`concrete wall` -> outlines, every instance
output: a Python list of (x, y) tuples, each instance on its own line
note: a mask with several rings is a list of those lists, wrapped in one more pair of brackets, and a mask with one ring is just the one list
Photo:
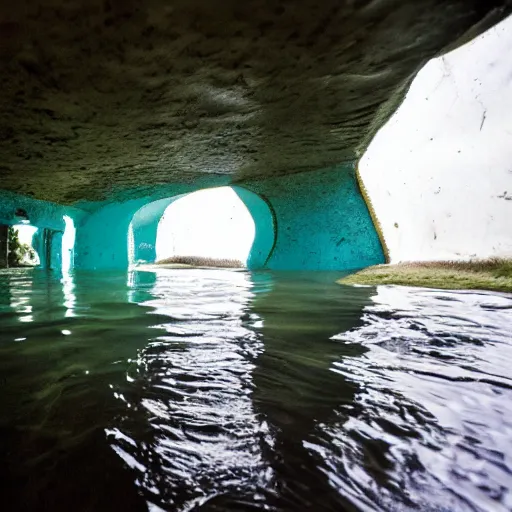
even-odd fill
[[(512, 256), (512, 114), (512, 71), (510, 65), (512, 50), (512, 22), (510, 18), (469, 44), (441, 58), (431, 61), (418, 75), (399, 111), (378, 134), (360, 163), (360, 171), (380, 222), (393, 261), (500, 256)], [(250, 267), (277, 269), (352, 269), (383, 262), (384, 255), (369, 213), (356, 182), (353, 166), (346, 166), (238, 184), (235, 189), (250, 211), (256, 223), (256, 236), (249, 260)], [(198, 189), (228, 184), (212, 181), (207, 175), (204, 182), (192, 185), (148, 186), (137, 200), (85, 204), (80, 208), (70, 208), (0, 191), (0, 224), (16, 224), (15, 209), (24, 208), (34, 226), (61, 232), (66, 228), (62, 215), (70, 215), (77, 229), (76, 267), (92, 269), (126, 268), (128, 264), (128, 228), (136, 212), (144, 206), (134, 225), (135, 257), (150, 260), (154, 257), (154, 241), (160, 212), (173, 198)], [(51, 258), (58, 263), (59, 253)]]
[(135, 212), (144, 205), (143, 201), (136, 200), (119, 203), (107, 204), (85, 218), (81, 224), (77, 226), (75, 253), (75, 267), (85, 269), (123, 269), (128, 267), (128, 228)]
[(272, 208), (266, 201), (256, 194), (245, 188), (238, 186), (234, 186), (233, 190), (246, 206), (254, 221), (255, 229), (254, 239), (247, 260), (247, 268), (252, 269), (258, 269), (265, 268), (270, 257), (274, 249), (276, 240), (276, 229), (275, 214)]
[[(16, 217), (16, 209), (24, 209), (31, 224), (39, 229), (34, 236), (33, 245), (40, 257), (42, 267), (48, 267), (60, 270), (62, 257), (62, 236), (66, 227), (64, 219), (65, 215), (69, 216), (77, 224), (87, 217), (87, 213), (80, 209), (34, 199), (5, 191), (0, 191), (0, 224), (9, 225), (19, 224), (19, 218)], [(49, 262), (47, 257), (44, 237), (45, 229), (51, 234), (52, 241)]]
[(512, 256), (512, 17), (470, 43), (440, 58), (433, 60), (418, 74), (403, 104), (392, 119), (378, 134), (363, 157), (359, 166), (362, 178), (370, 195), (393, 261), (483, 258), (493, 256)]
[(133, 262), (142, 261), (153, 263), (156, 261), (156, 243), (158, 231), (158, 224), (167, 207), (181, 196), (171, 198), (167, 198), (155, 201), (148, 204), (139, 209), (134, 215), (132, 221), (132, 225), (134, 241), (134, 247)]
[[(356, 180), (354, 167), (345, 166), (308, 173), (302, 173), (275, 179), (246, 183), (244, 187), (263, 197), (273, 210), (276, 233), (276, 244), (265, 266), (265, 268), (283, 270), (305, 269), (314, 270), (343, 270), (359, 268), (383, 262), (384, 256), (378, 236)], [(256, 226), (260, 218), (254, 214)]]
[[(264, 268), (284, 270), (304, 269), (315, 270), (341, 270), (359, 268), (385, 261), (382, 248), (367, 208), (357, 184), (353, 166), (346, 166), (267, 180), (247, 182), (233, 188), (246, 205), (255, 221), (256, 235), (248, 261), (249, 268)], [(181, 186), (174, 189), (167, 187), (139, 200), (108, 204), (92, 213), (77, 230), (77, 247), (75, 255), (76, 267), (103, 269), (127, 267), (129, 262), (128, 249), (128, 230), (133, 218), (133, 234), (136, 260), (141, 258), (151, 262), (154, 257), (154, 246), (159, 218), (169, 203), (186, 193)], [(169, 194), (165, 199), (162, 194)]]

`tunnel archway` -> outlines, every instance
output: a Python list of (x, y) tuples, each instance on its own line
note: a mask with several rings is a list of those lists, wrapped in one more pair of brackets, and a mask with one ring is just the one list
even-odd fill
[[(244, 203), (254, 220), (256, 232), (247, 263), (248, 269), (291, 270), (326, 270), (345, 271), (385, 262), (383, 249), (368, 208), (357, 182), (355, 166), (347, 164), (341, 166), (286, 176), (247, 181), (232, 188)], [(156, 240), (159, 220), (170, 203), (198, 189), (189, 185), (169, 188), (164, 187), (153, 195), (131, 200), (108, 203), (89, 215), (77, 229), (76, 268), (101, 269), (125, 269), (138, 262), (154, 263), (156, 259)]]
[[(274, 248), (276, 235), (274, 214), (267, 202), (257, 194), (238, 186), (196, 191), (150, 202), (136, 211), (128, 228), (128, 260), (130, 265), (141, 263), (153, 263), (166, 256), (165, 245), (169, 253), (169, 243), (165, 239), (164, 230), (174, 225), (178, 227), (171, 235), (181, 234), (182, 246), (193, 248), (194, 229), (193, 225), (204, 224), (201, 228), (212, 228), (215, 232), (209, 233), (207, 242), (212, 242), (219, 236), (217, 247), (229, 242), (229, 237), (244, 238), (244, 242), (238, 245), (238, 252), (230, 253), (235, 257), (231, 258), (229, 252), (215, 251), (203, 255), (218, 258), (239, 259), (250, 269), (264, 268)], [(211, 199), (202, 202), (202, 211), (192, 219), (180, 219), (179, 216), (173, 219), (172, 210), (179, 206), (179, 202), (189, 200), (196, 194), (202, 194), (202, 199), (215, 196), (217, 191), (219, 200), (223, 200), (220, 194), (230, 192), (240, 204), (241, 209), (233, 210), (234, 215), (247, 217), (253, 225), (252, 230), (253, 234), (240, 231), (244, 223), (237, 221), (237, 229), (224, 229), (219, 225), (215, 226), (208, 217), (212, 216), (221, 220), (223, 214), (215, 215), (216, 201)], [(183, 243), (183, 236), (189, 228), (190, 243)], [(177, 226), (185, 220), (191, 221), (181, 229)], [(222, 205), (216, 204), (223, 207), (224, 218), (229, 211)], [(187, 256), (197, 256), (198, 254), (187, 254)], [(240, 251), (246, 251), (242, 257)], [(245, 249), (239, 247), (245, 244)], [(195, 234), (201, 236), (201, 232)]]
[(157, 262), (193, 259), (211, 263), (216, 262), (231, 266), (245, 267), (254, 240), (255, 230), (254, 220), (244, 203), (230, 187), (201, 190), (194, 192), (173, 202), (167, 207), (159, 221), (155, 249)]

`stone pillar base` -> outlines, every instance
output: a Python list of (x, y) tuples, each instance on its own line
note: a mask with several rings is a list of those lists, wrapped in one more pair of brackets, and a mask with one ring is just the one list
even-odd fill
[(9, 226), (5, 225), (0, 225), (0, 268), (8, 268), (8, 255), (9, 249), (8, 236)]

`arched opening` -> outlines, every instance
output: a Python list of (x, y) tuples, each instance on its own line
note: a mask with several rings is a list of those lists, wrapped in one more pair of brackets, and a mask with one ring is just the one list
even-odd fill
[(167, 207), (158, 224), (156, 243), (156, 262), (181, 263), (193, 262), (214, 263), (225, 266), (245, 267), (254, 240), (255, 230), (255, 223), (247, 208), (242, 201), (230, 187), (197, 191), (174, 201)]
[(40, 265), (40, 258), (38, 253), (34, 247), (34, 238), (38, 230), (37, 227), (27, 224), (17, 224), (8, 227), (9, 236), (8, 263), (10, 267), (34, 267)]
[(217, 266), (263, 268), (273, 248), (275, 236), (273, 215), (268, 205), (262, 198), (250, 191), (237, 187), (221, 187), (192, 192), (192, 193), (159, 200), (146, 204), (135, 213), (128, 229), (128, 255), (130, 264), (159, 263), (165, 264), (186, 263), (196, 266)]

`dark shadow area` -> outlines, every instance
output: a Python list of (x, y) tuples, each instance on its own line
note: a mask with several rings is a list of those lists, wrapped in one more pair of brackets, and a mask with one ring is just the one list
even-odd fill
[(305, 441), (314, 440), (316, 425), (339, 421), (345, 407), (356, 415), (354, 397), (360, 387), (331, 370), (333, 362), (362, 355), (365, 351), (360, 345), (348, 345), (329, 339), (334, 335), (360, 325), (363, 307), (370, 302), (372, 289), (338, 287), (332, 274), (264, 273), (236, 273), (218, 270), (169, 270), (165, 273), (133, 272), (133, 286), (139, 291), (132, 298), (157, 307), (156, 314), (167, 316), (164, 326), (166, 334), (150, 342), (139, 353), (137, 364), (130, 373), (130, 382), (123, 383), (118, 391), (126, 408), (117, 424), (118, 434), (111, 437), (113, 448), (136, 467), (141, 492), (147, 501), (165, 510), (236, 511), (263, 510), (349, 510), (351, 505), (328, 481), (320, 463), (304, 446)]
[(296, 511), (309, 510), (351, 510), (354, 506), (330, 485), (317, 459), (304, 445), (308, 440), (316, 443), (315, 428), (319, 425), (327, 425), (332, 421), (340, 422), (340, 412), (347, 411), (346, 418), (357, 414), (354, 397), (360, 390), (358, 385), (331, 371), (333, 362), (360, 356), (367, 350), (359, 344), (345, 344), (330, 337), (362, 325), (362, 310), (369, 302), (374, 289), (368, 288), (336, 287), (333, 283), (333, 275), (326, 273), (280, 273), (278, 280), (269, 275), (256, 275), (254, 279), (268, 282), (269, 292), (256, 294), (250, 308), (251, 313), (260, 318), (255, 329), (263, 337), (265, 348), (256, 359), (253, 374), (254, 391), (252, 397), (256, 412), (269, 424), (271, 442), (263, 443), (263, 451), (275, 473), (273, 493), (269, 494), (269, 502), (278, 510)]
[[(124, 380), (126, 367), (148, 339), (148, 328), (158, 322), (158, 317), (137, 313), (141, 308), (127, 300), (126, 274), (104, 276), (99, 273), (62, 276), (57, 273), (26, 269), (12, 270), (0, 275), (1, 306), (0, 361), (1, 386), (0, 407), (2, 414), (0, 420), (0, 483), (2, 498), (12, 511), (61, 511), (78, 510), (110, 511), (120, 509), (128, 511), (148, 510), (134, 485), (135, 475), (112, 450), (104, 431), (114, 427), (121, 408), (110, 390)], [(125, 328), (119, 336), (115, 335), (121, 325)], [(151, 330), (152, 335), (158, 336), (158, 330)]]
[(0, 485), (13, 510), (28, 511), (147, 510), (148, 502), (168, 511), (267, 510), (285, 511), (354, 509), (352, 502), (328, 480), (324, 460), (309, 447), (326, 442), (319, 429), (335, 428), (362, 413), (354, 397), (361, 392), (359, 384), (333, 371), (333, 364), (359, 358), (366, 351), (359, 343), (346, 344), (331, 337), (361, 325), (362, 310), (369, 302), (374, 289), (339, 287), (330, 273), (256, 273), (193, 269), (121, 273), (82, 272), (69, 274), (22, 269), (0, 274), (1, 305), (0, 368), (2, 379), (0, 433)]
[[(270, 511), (440, 510), (449, 502), (472, 506), (483, 501), (502, 504), (508, 496), (496, 494), (495, 485), (508, 477), (503, 429), (509, 424), (510, 296), (389, 288), (347, 287), (333, 283), (337, 273), (251, 272), (214, 269), (161, 269), (151, 271), (60, 274), (36, 269), (9, 269), (0, 271), (0, 461), (0, 492), (12, 511), (135, 511), (151, 509), (170, 511)], [(485, 487), (465, 481), (470, 490), (466, 500), (452, 497), (460, 486), (459, 477), (439, 481), (440, 468), (448, 473), (452, 467), (483, 479)], [(462, 393), (467, 399), (465, 408), (452, 412)], [(482, 459), (489, 471), (479, 470)]]

